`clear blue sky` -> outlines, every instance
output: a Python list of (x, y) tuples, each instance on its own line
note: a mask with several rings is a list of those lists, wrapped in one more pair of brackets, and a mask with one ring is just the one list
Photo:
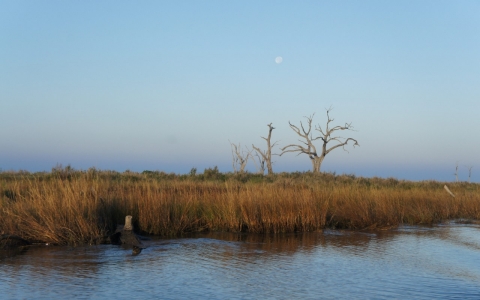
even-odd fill
[[(123, 171), (158, 170), (185, 174), (194, 166), (201, 172), (204, 168), (218, 166), (221, 171), (232, 171), (230, 141), (251, 147), (252, 143), (263, 148), (266, 144), (260, 137), (268, 134), (267, 123), (274, 123), (273, 139), (281, 146), (297, 142), (297, 136), (288, 126), (289, 121), (298, 126), (303, 117), (315, 113), (314, 124), (325, 125), (325, 108), (331, 107), (335, 126), (351, 121), (357, 132), (342, 132), (342, 136), (356, 138), (362, 147), (336, 150), (326, 157), (321, 170), (330, 172), (418, 180), (454, 180), (455, 164), (459, 163), (459, 180), (468, 180), (468, 166), (472, 166), (472, 181), (480, 182), (480, 1), (130, 1), (6, 1), (0, 0), (0, 169), (6, 170), (48, 171), (58, 163), (80, 169), (96, 168)], [(308, 171), (311, 167), (308, 157), (288, 153), (274, 159), (274, 171)], [(276, 56), (284, 57), (281, 64), (275, 62)], [(248, 170), (256, 171), (251, 162)]]

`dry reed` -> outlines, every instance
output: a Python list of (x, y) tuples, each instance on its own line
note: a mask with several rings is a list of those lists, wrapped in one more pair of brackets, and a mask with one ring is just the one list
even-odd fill
[(431, 181), (423, 182), (398, 181), (394, 179), (360, 178), (350, 175), (323, 174), (316, 176), (309, 173), (278, 174), (271, 176), (222, 174), (212, 171), (197, 175), (179, 175), (156, 172), (132, 173), (100, 172), (93, 169), (87, 172), (61, 169), (47, 174), (0, 173), (0, 232), (18, 235), (28, 240), (60, 244), (99, 243), (114, 230), (117, 223), (122, 223), (125, 215), (133, 215), (136, 228), (144, 234), (171, 236), (189, 232), (211, 231), (269, 233), (314, 231), (329, 228), (365, 229), (394, 227), (403, 224), (431, 224), (451, 219), (480, 219), (480, 186), (476, 184), (451, 184), (450, 188), (458, 197), (452, 198), (443, 188), (444, 183)]

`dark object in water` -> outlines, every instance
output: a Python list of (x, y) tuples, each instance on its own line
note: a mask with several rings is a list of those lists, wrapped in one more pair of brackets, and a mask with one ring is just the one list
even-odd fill
[(30, 245), (32, 244), (28, 241), (18, 236), (7, 234), (3, 234), (1, 235), (0, 236), (0, 250), (4, 250), (9, 249), (21, 247)]
[(116, 230), (114, 234), (110, 236), (112, 244), (131, 246), (133, 246), (132, 255), (137, 255), (141, 253), (142, 249), (146, 249), (141, 241), (140, 237), (135, 234), (133, 230), (132, 219), (132, 215), (127, 215), (125, 218), (125, 225), (118, 225)]

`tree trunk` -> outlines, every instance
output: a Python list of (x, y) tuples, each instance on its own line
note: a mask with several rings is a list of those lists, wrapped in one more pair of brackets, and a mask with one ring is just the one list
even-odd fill
[(273, 171), (271, 159), (267, 160), (267, 171), (269, 175), (274, 173), (273, 172)]
[(315, 157), (314, 157), (310, 160), (312, 161), (313, 173), (318, 173), (320, 172), (322, 161), (323, 163), (324, 156), (319, 157), (317, 156)]
[(267, 149), (266, 151), (262, 151), (258, 148), (256, 147), (252, 144), (253, 149), (262, 157), (264, 162), (266, 162), (267, 166), (267, 171), (269, 175), (273, 174), (272, 161), (272, 152), (271, 154), (272, 149), (276, 144), (278, 142), (271, 144), (271, 138), (273, 129), (275, 129), (272, 125), (272, 123), (271, 123), (267, 125), (269, 128), (269, 133), (267, 138), (263, 137), (261, 138), (264, 139), (267, 143)]

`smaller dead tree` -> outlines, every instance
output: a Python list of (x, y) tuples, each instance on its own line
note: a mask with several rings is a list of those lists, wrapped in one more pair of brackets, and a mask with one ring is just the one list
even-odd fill
[[(265, 172), (265, 161), (262, 157), (257, 154), (259, 153), (255, 153), (254, 157), (252, 157), (252, 159), (254, 163), (257, 170), (257, 174), (264, 174)], [(257, 161), (258, 159), (258, 163)]]
[[(327, 119), (325, 130), (319, 126), (315, 126), (315, 130), (319, 132), (319, 136), (314, 137), (312, 131), (312, 123), (314, 114), (309, 117), (305, 117), (307, 120), (307, 128), (304, 127), (302, 122), (300, 122), (300, 128), (294, 125), (289, 122), (290, 128), (302, 138), (300, 141), (303, 145), (291, 144), (286, 146), (281, 149), (282, 151), (281, 155), (288, 152), (298, 152), (298, 155), (305, 154), (310, 158), (312, 165), (312, 171), (316, 173), (320, 172), (321, 165), (326, 155), (336, 149), (341, 147), (348, 152), (345, 148), (349, 141), (353, 141), (353, 146), (360, 146), (357, 140), (352, 138), (345, 138), (338, 136), (334, 136), (333, 134), (338, 131), (349, 130), (353, 130), (351, 123), (347, 123), (343, 126), (336, 126), (330, 127), (334, 119), (329, 115), (332, 108), (326, 109)], [(318, 152), (316, 147), (313, 142), (317, 140), (322, 140), (321, 148), (321, 152)], [(327, 147), (333, 143), (336, 143), (329, 148)]]
[(241, 173), (245, 172), (245, 168), (249, 159), (250, 157), (251, 159), (252, 153), (251, 155), (252, 150), (247, 150), (242, 152), (240, 143), (237, 145), (230, 142), (232, 150), (232, 164), (234, 172), (235, 173)]
[(273, 174), (272, 161), (272, 149), (275, 145), (276, 147), (277, 141), (272, 144), (271, 143), (271, 138), (273, 129), (275, 129), (272, 125), (272, 123), (271, 123), (267, 125), (269, 128), (269, 133), (267, 138), (263, 137), (260, 138), (264, 139), (267, 143), (267, 150), (263, 151), (256, 147), (252, 144), (253, 149), (257, 152), (257, 155), (261, 164), (262, 168), (261, 169), (263, 174), (264, 172), (265, 166), (264, 166), (266, 162), (268, 175)]
[(458, 173), (459, 163), (457, 160), (456, 164), (455, 173), (454, 172), (455, 177), (455, 181), (457, 182), (459, 181), (458, 178)]
[(468, 183), (471, 183), (471, 178), (472, 170), (473, 166), (464, 166), (467, 167), (469, 175), (468, 176)]

